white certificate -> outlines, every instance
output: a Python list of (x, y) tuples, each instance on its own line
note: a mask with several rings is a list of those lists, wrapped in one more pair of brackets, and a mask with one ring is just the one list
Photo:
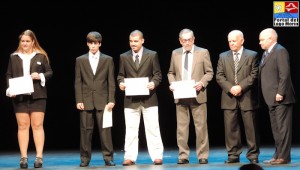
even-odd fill
[(124, 81), (126, 87), (125, 90), (125, 95), (128, 96), (146, 95), (149, 95), (149, 88), (148, 90), (147, 85), (149, 82), (149, 78), (147, 77), (142, 77), (140, 78), (125, 78)]
[(106, 104), (103, 115), (103, 128), (112, 127), (112, 110), (110, 110), (109, 112), (108, 107)]
[(26, 94), (34, 92), (33, 84), (33, 80), (32, 80), (31, 76), (25, 76), (21, 77), (13, 78), (9, 79), (9, 86), (10, 94), (17, 95), (22, 94)]
[(195, 81), (193, 80), (186, 80), (184, 81), (178, 81), (172, 82), (172, 86), (174, 89), (173, 93), (174, 99), (189, 98), (195, 98), (196, 96), (196, 89), (194, 88), (195, 84)]

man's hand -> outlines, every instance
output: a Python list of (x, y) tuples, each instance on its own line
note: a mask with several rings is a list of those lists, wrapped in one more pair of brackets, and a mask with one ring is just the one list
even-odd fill
[(119, 85), (120, 90), (124, 91), (126, 87), (125, 84), (126, 83), (121, 82)]
[(233, 86), (230, 90), (230, 93), (234, 96), (240, 96), (242, 94), (242, 90), (241, 86), (237, 85)]

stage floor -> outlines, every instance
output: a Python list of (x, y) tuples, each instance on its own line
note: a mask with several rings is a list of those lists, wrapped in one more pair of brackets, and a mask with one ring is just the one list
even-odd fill
[[(240, 163), (234, 164), (224, 164), (224, 162), (227, 158), (227, 153), (225, 148), (215, 148), (211, 147), (209, 157), (208, 159), (209, 163), (205, 165), (200, 165), (196, 157), (195, 149), (192, 150), (190, 156), (190, 163), (185, 165), (177, 165), (177, 159), (178, 151), (176, 147), (171, 149), (165, 148), (163, 159), (163, 165), (153, 165), (153, 164), (146, 150), (139, 151), (138, 158), (135, 165), (131, 166), (122, 166), (124, 152), (116, 149), (114, 157), (115, 167), (106, 167), (102, 158), (102, 154), (98, 149), (94, 149), (92, 155), (92, 159), (88, 167), (79, 167), (80, 161), (78, 150), (61, 150), (57, 151), (51, 150), (52, 151), (44, 150), (44, 163), (41, 169), (50, 170), (92, 169), (111, 170), (184, 170), (194, 170), (198, 169), (207, 170), (238, 170), (242, 165), (250, 163), (245, 156), (246, 147), (240, 158)], [(263, 161), (271, 158), (275, 148), (267, 147), (262, 147), (260, 156), (259, 157), (259, 164), (263, 169), (270, 170), (281, 170), (300, 169), (300, 147), (298, 146), (292, 148), (292, 160), (290, 164), (284, 165), (267, 165), (262, 163)], [(0, 169), (10, 170), (15, 169), (19, 169), (19, 162), (20, 156), (18, 151), (12, 152), (0, 152)], [(28, 156), (29, 158), (29, 165), (28, 169), (34, 169), (33, 164), (35, 157), (34, 152), (29, 152)]]

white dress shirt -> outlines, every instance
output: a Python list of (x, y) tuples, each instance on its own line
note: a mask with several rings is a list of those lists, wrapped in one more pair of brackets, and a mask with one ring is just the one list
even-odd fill
[(98, 52), (97, 52), (94, 54), (93, 55), (90, 51), (89, 54), (89, 60), (91, 67), (93, 71), (94, 76), (96, 73), (97, 68), (99, 60), (100, 54), (99, 50)]

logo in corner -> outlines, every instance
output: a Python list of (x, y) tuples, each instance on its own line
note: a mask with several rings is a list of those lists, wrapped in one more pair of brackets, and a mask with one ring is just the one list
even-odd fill
[(299, 1), (274, 1), (273, 4), (273, 26), (276, 27), (299, 27)]

